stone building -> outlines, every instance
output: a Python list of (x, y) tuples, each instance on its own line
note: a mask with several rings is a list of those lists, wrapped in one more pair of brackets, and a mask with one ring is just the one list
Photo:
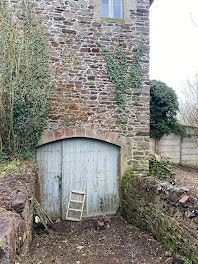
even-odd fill
[[(43, 22), (49, 34), (51, 55), (50, 66), (55, 78), (55, 85), (51, 102), (51, 112), (44, 132), (40, 140), (37, 155), (40, 167), (41, 187), (41, 196), (43, 204), (48, 213), (55, 217), (65, 214), (68, 198), (68, 192), (72, 189), (85, 190), (87, 194), (87, 209), (94, 205), (99, 209), (87, 211), (87, 215), (97, 215), (102, 204), (104, 213), (112, 213), (116, 211), (119, 203), (119, 180), (125, 171), (132, 169), (144, 174), (148, 172), (149, 132), (149, 18), (149, 9), (152, 1), (148, 0), (61, 0), (54, 1), (44, 0), (37, 0), (34, 6), (36, 12), (40, 13)], [(115, 102), (115, 86), (108, 77), (102, 49), (105, 48), (114, 54), (117, 45), (121, 45), (130, 65), (138, 45), (143, 40), (143, 54), (141, 59), (142, 84), (138, 95), (131, 85), (129, 93), (125, 93), (126, 101), (124, 110)], [(125, 117), (124, 121), (117, 122), (123, 113)], [(103, 194), (101, 190), (105, 190)]]

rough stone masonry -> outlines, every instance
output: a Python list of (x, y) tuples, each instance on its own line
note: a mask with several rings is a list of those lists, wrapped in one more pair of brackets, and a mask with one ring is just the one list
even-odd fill
[(167, 182), (160, 183), (151, 177), (142, 177), (136, 176), (130, 173), (126, 173), (122, 178), (121, 189), (121, 204), (123, 216), (127, 219), (128, 222), (134, 224), (143, 230), (145, 230), (152, 234), (157, 240), (162, 242), (165, 246), (165, 247), (179, 252), (190, 259), (193, 264), (198, 264), (198, 200), (196, 196), (191, 195), (189, 190), (185, 188), (177, 188)]
[[(123, 8), (123, 19), (115, 20), (101, 17), (101, 0), (78, 0), (62, 1), (63, 0), (54, 1), (44, 0), (35, 2), (35, 11), (41, 15), (44, 24), (49, 34), (51, 55), (50, 61), (52, 70), (55, 77), (56, 83), (51, 100), (51, 113), (48, 120), (46, 128), (40, 141), (41, 144), (59, 139), (74, 137), (88, 137), (102, 140), (119, 145), (121, 148), (121, 173), (133, 167), (142, 169), (147, 172), (148, 164), (149, 134), (149, 15), (150, 0), (125, 0)], [(118, 43), (121, 44), (127, 56), (129, 63), (131, 63), (136, 47), (140, 42), (143, 35), (144, 41), (144, 51), (142, 59), (142, 67), (143, 81), (140, 95), (134, 95), (133, 89), (131, 89), (132, 95), (127, 95), (126, 107), (124, 111), (128, 119), (127, 124), (118, 124), (116, 122), (120, 113), (120, 109), (116, 103), (114, 96), (114, 86), (107, 76), (105, 63), (102, 52), (102, 48), (106, 48), (113, 53)]]
[[(148, 171), (149, 133), (149, 55), (149, 14), (150, 0), (123, 0), (123, 19), (114, 19), (101, 17), (101, 0), (58, 0), (54, 1), (46, 0), (33, 1), (34, 5), (32, 10), (40, 16), (49, 36), (50, 66), (55, 83), (51, 100), (51, 112), (44, 132), (40, 140), (39, 145), (54, 141), (60, 139), (75, 137), (87, 137), (106, 141), (117, 145), (121, 147), (121, 175), (128, 169), (140, 170), (144, 173)], [(120, 108), (115, 101), (114, 92), (115, 87), (107, 75), (104, 59), (102, 52), (102, 48), (106, 48), (113, 53), (117, 45), (120, 44), (127, 56), (129, 64), (131, 64), (135, 50), (140, 42), (143, 36), (143, 55), (141, 60), (142, 78), (142, 86), (140, 90), (140, 95), (135, 95), (133, 87), (130, 94), (126, 94), (126, 105), (124, 114), (128, 121), (120, 124), (116, 122), (121, 112)], [(19, 1), (13, 0), (9, 0), (15, 13), (20, 9)]]

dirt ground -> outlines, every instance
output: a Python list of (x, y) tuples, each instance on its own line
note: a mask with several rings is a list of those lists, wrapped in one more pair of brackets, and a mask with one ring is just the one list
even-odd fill
[[(55, 224), (55, 230), (48, 234), (42, 231), (35, 233), (29, 255), (22, 258), (15, 264), (50, 264), (52, 263), (59, 264), (128, 264), (132, 263), (139, 264), (171, 264), (174, 254), (168, 250), (168, 252), (150, 235), (141, 231), (137, 228), (127, 223), (120, 217), (111, 217), (111, 226), (103, 230), (96, 230), (96, 218), (88, 219), (78, 222), (71, 222), (65, 221)], [(28, 180), (24, 175), (28, 172), (20, 167), (20, 175), (23, 170), (23, 176), (16, 176), (16, 170), (7, 170), (5, 175), (1, 174), (0, 185), (0, 206), (10, 211), (10, 201), (12, 192), (18, 182), (28, 184)], [(189, 168), (178, 165), (172, 165), (176, 171), (176, 186), (185, 187), (191, 190), (192, 194), (198, 194), (198, 169)]]
[(146, 233), (142, 232), (137, 228), (127, 223), (120, 217), (111, 217), (110, 226), (103, 230), (96, 230), (96, 218), (88, 219), (81, 222), (73, 222), (65, 221), (55, 224), (55, 231), (48, 235), (46, 234), (36, 234), (32, 246), (29, 257), (18, 262), (21, 264), (51, 264), (49, 263), (63, 264), (127, 264), (131, 263), (142, 264), (172, 263), (171, 252), (167, 252), (153, 237)]
[(171, 165), (174, 169), (176, 172), (176, 185), (180, 187), (184, 187), (190, 190), (191, 194), (194, 195), (198, 196), (198, 169), (188, 167), (180, 165), (171, 164)]
[[(168, 251), (150, 235), (129, 224), (119, 216), (111, 218), (110, 226), (103, 230), (96, 230), (96, 218), (86, 219), (80, 222), (73, 222), (65, 221), (55, 224), (55, 230), (49, 234), (47, 234), (43, 231), (35, 232), (31, 249), (29, 255), (19, 260), (17, 264), (50, 264), (52, 263), (59, 264), (128, 264), (132, 263), (139, 264), (171, 264), (172, 260), (175, 256), (173, 252)], [(195, 169), (171, 164), (176, 171), (176, 186), (185, 187), (189, 189), (194, 193), (198, 193), (198, 169)]]

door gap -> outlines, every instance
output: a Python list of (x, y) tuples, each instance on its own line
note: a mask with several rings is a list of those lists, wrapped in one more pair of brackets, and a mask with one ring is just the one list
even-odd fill
[(59, 181), (60, 186), (59, 190), (60, 194), (60, 212), (61, 220), (63, 220), (63, 211), (62, 213), (63, 209), (63, 200), (62, 202), (63, 197), (62, 193), (63, 177), (63, 140), (61, 143), (61, 162), (60, 164), (61, 168), (60, 183)]

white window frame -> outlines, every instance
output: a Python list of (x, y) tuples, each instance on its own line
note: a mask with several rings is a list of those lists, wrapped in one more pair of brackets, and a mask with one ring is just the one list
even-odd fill
[(121, 7), (120, 13), (121, 11), (121, 17), (119, 18), (115, 18), (113, 15), (113, 0), (109, 0), (109, 13), (108, 17), (106, 17), (102, 16), (102, 0), (101, 1), (101, 16), (105, 18), (120, 19), (124, 18), (123, 17), (123, 0), (119, 0), (121, 1), (121, 4), (120, 9)]

